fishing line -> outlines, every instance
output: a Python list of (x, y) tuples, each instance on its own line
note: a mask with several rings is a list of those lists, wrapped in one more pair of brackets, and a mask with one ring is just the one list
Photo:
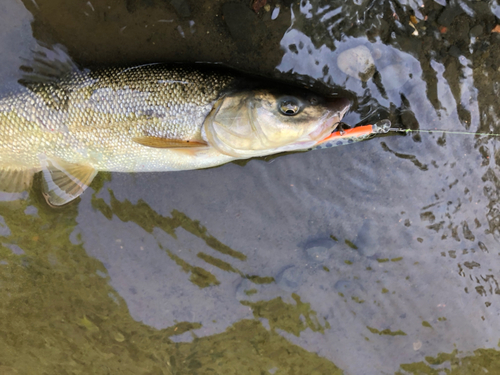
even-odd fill
[(489, 136), (500, 137), (500, 134), (492, 133), (479, 133), (463, 131), (457, 131), (443, 130), (435, 129), (437, 130), (421, 129), (412, 129), (394, 128), (390, 128), (389, 131), (402, 133), (419, 132), (425, 132), (427, 133), (438, 132), (446, 134), (470, 135)]

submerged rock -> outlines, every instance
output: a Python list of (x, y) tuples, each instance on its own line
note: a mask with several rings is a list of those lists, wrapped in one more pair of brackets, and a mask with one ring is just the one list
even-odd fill
[(294, 291), (298, 289), (301, 285), (303, 280), (303, 271), (301, 268), (294, 266), (290, 266), (283, 270), (278, 277), (278, 285), (283, 289), (289, 291)]
[(380, 71), (382, 78), (382, 82), (385, 90), (394, 90), (398, 89), (408, 82), (410, 78), (410, 69), (404, 65), (398, 64), (393, 64), (387, 66)]
[(357, 47), (349, 49), (340, 53), (337, 59), (337, 64), (339, 69), (346, 74), (350, 76), (364, 81), (368, 81), (373, 76), (375, 69), (374, 61), (369, 49), (364, 46), (357, 46)]
[(306, 252), (307, 258), (313, 261), (321, 263), (322, 262), (326, 260), (330, 257), (330, 249), (322, 246), (315, 246), (310, 248), (306, 249)]
[(318, 238), (307, 241), (304, 247), (304, 252), (307, 259), (311, 261), (321, 263), (330, 258), (332, 252), (332, 248), (334, 245), (334, 241), (330, 238)]

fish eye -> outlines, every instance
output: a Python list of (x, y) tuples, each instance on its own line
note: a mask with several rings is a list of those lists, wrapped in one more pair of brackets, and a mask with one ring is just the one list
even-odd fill
[(283, 100), (282, 100), (279, 106), (279, 108), (282, 114), (289, 116), (293, 116), (299, 113), (300, 109), (300, 107), (298, 101), (294, 99), (288, 98)]

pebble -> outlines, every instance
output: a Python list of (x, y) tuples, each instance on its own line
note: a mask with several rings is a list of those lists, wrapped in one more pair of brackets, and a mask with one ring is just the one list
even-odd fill
[(326, 237), (324, 238), (315, 238), (308, 240), (304, 247), (305, 257), (310, 261), (321, 263), (330, 258), (331, 254), (331, 250), (335, 243), (331, 238)]
[(304, 271), (300, 268), (295, 266), (290, 266), (283, 270), (279, 276), (278, 275), (278, 280), (277, 284), (283, 289), (289, 291), (294, 291), (298, 289), (302, 283)]
[(378, 242), (377, 224), (374, 220), (370, 219), (366, 219), (363, 223), (357, 235), (355, 240), (359, 250), (358, 250), (360, 254), (367, 257), (374, 256), (377, 248), (374, 244)]
[(315, 246), (309, 248), (305, 250), (307, 257), (309, 260), (321, 263), (328, 259), (330, 256), (330, 252), (328, 248), (321, 246)]
[(449, 50), (448, 52), (449, 54), (450, 55), (458, 58), (461, 54), (461, 52), (459, 48), (457, 46), (453, 45), (452, 45)]
[(481, 25), (477, 25), (470, 29), (470, 36), (473, 37), (478, 37), (482, 35), (483, 33), (483, 26)]
[(338, 68), (344, 73), (350, 76), (364, 81), (368, 81), (373, 76), (375, 69), (374, 61), (369, 49), (364, 46), (357, 46), (357, 47), (346, 50), (339, 54), (337, 61)]

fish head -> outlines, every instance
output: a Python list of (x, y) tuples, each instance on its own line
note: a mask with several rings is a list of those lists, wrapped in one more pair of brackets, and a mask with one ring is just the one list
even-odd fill
[(246, 158), (296, 150), (300, 150), (311, 147), (326, 137), (333, 131), (349, 108), (351, 102), (344, 98), (328, 98), (313, 94), (304, 90), (286, 90), (285, 92), (276, 90), (248, 90), (226, 95), (219, 100), (205, 120), (202, 132), (203, 136), (209, 144), (220, 152), (238, 158)]

